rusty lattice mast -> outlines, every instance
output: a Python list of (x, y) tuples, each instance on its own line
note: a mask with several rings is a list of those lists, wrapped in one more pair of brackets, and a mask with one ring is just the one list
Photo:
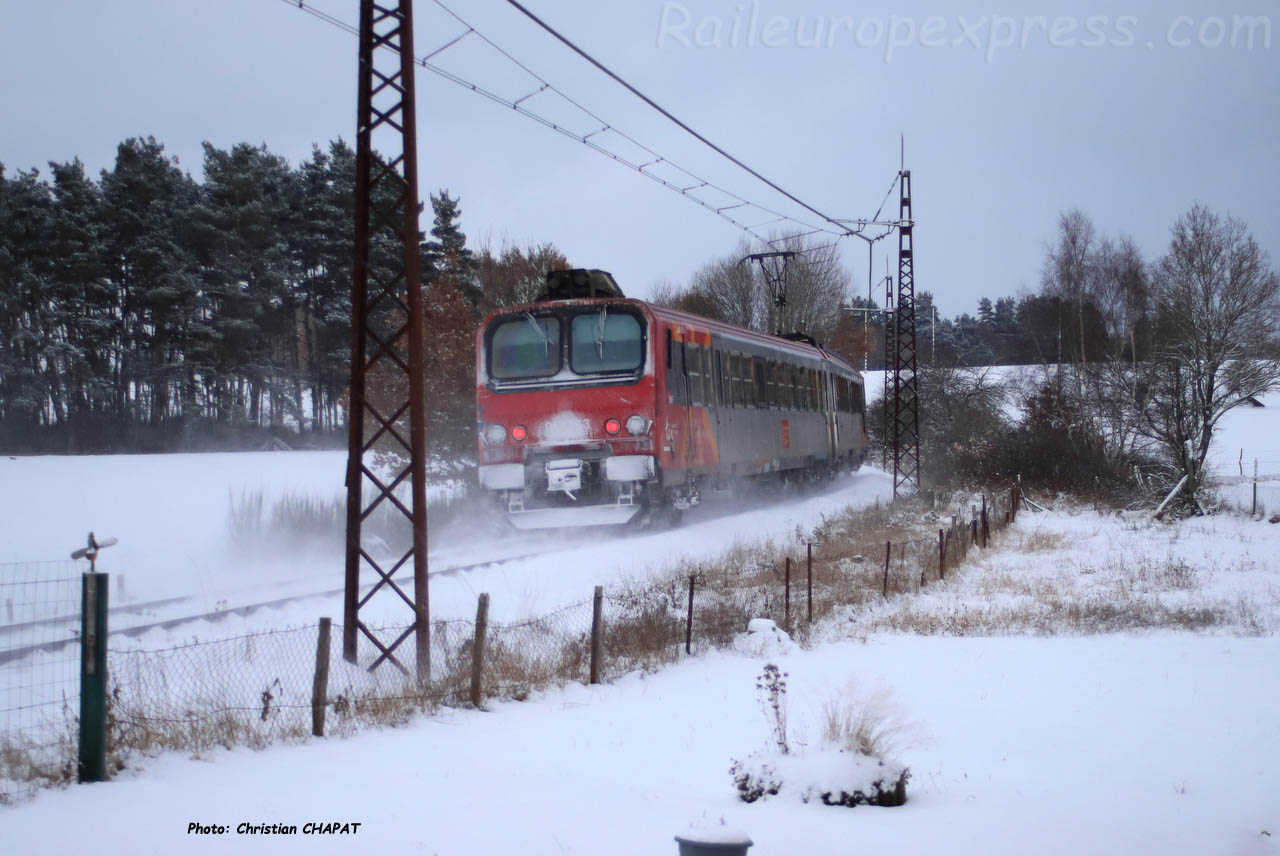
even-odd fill
[(894, 496), (911, 487), (918, 489), (920, 464), (917, 365), (917, 339), (915, 305), (913, 238), (914, 230), (911, 202), (911, 172), (905, 169), (900, 172), (899, 261), (896, 310), (894, 320), (892, 364), (893, 380), (893, 469)]
[[(358, 639), (362, 634), (379, 650), (369, 669), (388, 661), (408, 672), (397, 651), (411, 634), (416, 638), (416, 672), (420, 681), (430, 676), (427, 570), (423, 308), (420, 273), (412, 0), (360, 0), (358, 102), (355, 195), (355, 250), (352, 298), (352, 364), (348, 420), (347, 529), (343, 644), (345, 659), (356, 663)], [(387, 556), (367, 548), (361, 525), (384, 503), (403, 515), (412, 526), (412, 543), (404, 554)], [(413, 622), (393, 639), (385, 640), (360, 619), (360, 609), (379, 593), (402, 600), (412, 610)], [(387, 446), (403, 464), (395, 473), (379, 475), (368, 460), (375, 445)], [(376, 369), (387, 400), (370, 401), (367, 382)], [(393, 577), (405, 567), (413, 567), (412, 598)], [(360, 576), (365, 567), (373, 571), (372, 588), (361, 597)], [(407, 415), (409, 430), (406, 438), (402, 423)], [(406, 481), (409, 488), (408, 505), (403, 497)], [(375, 134), (381, 155), (374, 157)], [(377, 246), (376, 264), (370, 250)]]

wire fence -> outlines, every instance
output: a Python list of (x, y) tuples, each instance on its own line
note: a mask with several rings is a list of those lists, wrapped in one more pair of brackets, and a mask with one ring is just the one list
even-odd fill
[[(606, 592), (598, 586), (590, 597), (541, 617), (505, 623), (488, 622), (488, 595), (482, 595), (475, 618), (432, 621), (430, 678), (419, 682), (411, 643), (396, 650), (397, 662), (370, 669), (377, 651), (364, 644), (359, 664), (342, 658), (342, 627), (328, 622), (156, 649), (121, 647), (108, 651), (107, 750), (109, 771), (119, 769), (133, 756), (168, 750), (203, 752), (218, 746), (263, 746), (402, 722), (418, 712), (442, 705), (483, 705), (489, 700), (524, 700), (543, 688), (577, 682), (607, 682), (637, 670), (654, 670), (683, 656), (736, 644), (753, 618), (770, 618), (803, 642), (814, 622), (836, 611), (914, 594), (941, 579), (1016, 516), (1017, 488), (1001, 506), (974, 506), (971, 519), (930, 516), (903, 529), (888, 508), (832, 524), (783, 547), (743, 547), (715, 562), (680, 565), (658, 580)], [(0, 567), (25, 622), (10, 621), (0, 632), (23, 631), (24, 655), (0, 666), (0, 798), (13, 801), (36, 788), (75, 779), (79, 645), (53, 652), (38, 649), (41, 639), (67, 633), (65, 623), (40, 623), (37, 614), (53, 619), (78, 612), (80, 580), (70, 562), (44, 566)], [(397, 638), (405, 627), (371, 628), (379, 638)]]
[(41, 786), (70, 781), (75, 775), (75, 728), (79, 706), (79, 647), (66, 644), (78, 626), (81, 608), (81, 567), (72, 561), (0, 563), (0, 600), (3, 604), (3, 621), (0, 625), (0, 736), (0, 804), (23, 798)]

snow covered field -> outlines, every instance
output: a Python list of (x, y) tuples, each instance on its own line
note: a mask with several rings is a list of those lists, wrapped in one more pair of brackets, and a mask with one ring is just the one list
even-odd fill
[[(398, 728), (257, 751), (216, 751), (199, 759), (164, 755), (123, 773), (113, 783), (49, 792), (4, 814), (5, 836), (16, 854), (70, 852), (86, 826), (106, 825), (96, 844), (106, 855), (163, 851), (226, 852), (252, 846), (264, 852), (581, 853), (674, 853), (672, 837), (692, 823), (726, 823), (751, 835), (755, 853), (841, 854), (856, 850), (975, 854), (1060, 853), (1280, 854), (1280, 743), (1274, 732), (1280, 705), (1280, 641), (1273, 632), (1280, 613), (1280, 526), (1227, 518), (1176, 525), (1149, 525), (1075, 509), (1023, 518), (1006, 543), (1036, 551), (992, 549), (950, 580), (825, 628), (827, 641), (806, 652), (784, 645), (755, 656), (724, 652), (697, 657), (655, 674), (632, 673), (612, 685), (557, 689), (481, 712), (449, 709)], [(854, 682), (863, 692), (888, 690), (910, 728), (899, 755), (912, 769), (908, 804), (900, 809), (832, 808), (778, 796), (749, 806), (736, 800), (728, 765), (770, 742), (754, 681), (767, 661), (789, 672), (790, 735), (802, 754), (818, 744), (822, 703)], [(991, 611), (993, 604), (1032, 614), (1048, 592), (1060, 599), (1064, 615), (1095, 601), (1141, 612), (1159, 605), (1224, 604), (1224, 622), (1194, 633), (1165, 629), (1100, 635), (1052, 621), (1022, 626)], [(306, 825), (310, 821), (360, 822), (356, 837), (276, 836), (249, 841), (234, 831), (238, 823)], [(954, 635), (947, 622), (967, 612), (1006, 624), (1006, 630), (978, 638)], [(189, 823), (226, 825), (224, 835), (189, 834)], [(897, 620), (920, 628), (923, 635), (877, 629)]]
[[(755, 655), (725, 651), (694, 657), (654, 674), (633, 673), (610, 685), (550, 690), (485, 711), (447, 710), (400, 727), (290, 745), (142, 759), (107, 784), (48, 791), (0, 813), (0, 852), (33, 855), (79, 850), (89, 829), (96, 849), (109, 855), (180, 851), (499, 853), (675, 853), (673, 837), (693, 823), (726, 823), (752, 836), (755, 854), (852, 852), (1280, 854), (1280, 638), (1280, 527), (1226, 516), (1169, 525), (1062, 507), (1051, 514), (1024, 514), (1002, 540), (944, 583), (829, 622), (810, 651), (784, 645)], [(239, 559), (226, 540), (228, 496), (243, 489), (330, 497), (342, 488), (342, 453), (0, 459), (0, 560), (53, 558), (78, 545), (88, 529), (122, 538), (104, 557), (103, 569), (127, 575), (131, 600), (194, 592), (202, 604), (341, 585), (341, 556), (322, 553), (294, 559)], [(495, 621), (538, 615), (588, 597), (593, 584), (615, 585), (660, 573), (680, 556), (712, 558), (737, 539), (788, 539), (844, 506), (883, 500), (889, 488), (885, 475), (869, 470), (775, 509), (703, 509), (678, 530), (612, 539), (541, 540), (544, 555), (434, 577), (433, 615), (468, 617), (481, 590), (492, 593)], [(737, 801), (728, 766), (770, 743), (754, 683), (767, 661), (788, 671), (791, 732), (802, 753), (818, 747), (822, 704), (854, 682), (862, 693), (886, 690), (911, 728), (898, 756), (912, 769), (907, 805), (898, 809), (825, 807), (778, 796), (749, 805)], [(129, 645), (158, 647), (340, 617), (340, 597), (303, 599), (277, 609), (146, 634)], [(476, 540), (471, 530), (433, 544), (433, 568), (528, 545)], [(1233, 441), (1265, 448), (1280, 406), (1250, 413)], [(239, 824), (296, 824), (300, 834), (253, 838), (235, 833)], [(354, 835), (303, 835), (304, 823), (361, 823)], [(191, 823), (228, 826), (226, 834), (189, 834)]]

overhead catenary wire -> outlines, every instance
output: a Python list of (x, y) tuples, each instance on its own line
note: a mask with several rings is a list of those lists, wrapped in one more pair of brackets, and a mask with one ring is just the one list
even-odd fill
[(692, 128), (593, 57), (536, 15), (516, 0), (506, 0), (509, 4), (580, 56), (676, 125), (714, 151), (771, 188), (812, 213), (849, 234), (854, 234), (849, 228), (786, 190), (761, 174)]
[[(838, 240), (853, 232), (841, 224), (834, 224), (840, 231), (807, 222), (752, 201), (714, 182), (704, 179), (626, 133), (573, 98), (511, 54), (439, 0), (432, 1), (466, 30), (448, 40), (424, 56), (414, 58), (415, 64), (458, 86), (499, 104), (636, 172), (706, 209), (763, 244), (772, 245), (785, 240), (817, 234), (826, 234)], [(510, 98), (467, 79), (430, 60), (474, 36), (539, 83), (536, 88), (515, 98)], [(551, 92), (593, 122), (592, 131), (580, 133), (542, 114), (525, 103), (543, 92)], [(302, 0), (281, 1), (349, 34), (358, 35), (358, 28)], [(648, 155), (650, 160), (634, 160), (612, 149), (596, 138), (608, 131)], [(777, 224), (793, 224), (799, 231), (777, 238), (766, 237), (758, 230)], [(651, 171), (663, 165), (689, 178), (689, 183), (678, 183)], [(735, 217), (728, 211), (755, 210), (769, 218), (756, 222), (757, 218)], [(703, 190), (719, 193), (730, 202), (711, 201), (697, 194)]]

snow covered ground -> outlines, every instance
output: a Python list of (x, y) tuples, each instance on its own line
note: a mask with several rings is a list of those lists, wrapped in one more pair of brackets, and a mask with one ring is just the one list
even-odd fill
[[(673, 837), (693, 823), (726, 823), (749, 833), (756, 854), (879, 852), (977, 854), (1280, 854), (1280, 743), (1275, 736), (1280, 642), (1275, 638), (1165, 634), (1082, 638), (960, 638), (884, 635), (767, 657), (789, 672), (793, 740), (814, 742), (821, 702), (850, 682), (890, 690), (916, 731), (900, 754), (913, 770), (907, 805), (896, 809), (826, 807), (777, 797), (749, 805), (739, 802), (728, 773), (730, 762), (766, 745), (769, 731), (755, 699), (754, 682), (766, 659), (713, 653), (652, 675), (632, 674), (612, 685), (566, 688), (482, 711), (446, 711), (403, 727), (263, 751), (219, 751), (201, 758), (162, 756), (105, 784), (48, 792), (2, 815), (5, 851), (24, 855), (75, 852), (91, 834), (94, 849), (106, 856), (156, 852), (636, 854), (675, 853)], [(303, 836), (304, 824), (315, 821), (361, 823), (354, 836)], [(235, 832), (238, 824), (296, 824), (299, 835), (254, 838)], [(191, 835), (190, 823), (221, 825), (226, 834)]]
[[(942, 584), (830, 622), (814, 648), (708, 653), (654, 674), (633, 673), (608, 686), (555, 688), (484, 712), (448, 709), (400, 727), (290, 745), (142, 759), (108, 784), (52, 790), (0, 813), (0, 852), (35, 855), (80, 850), (87, 834), (105, 855), (181, 851), (499, 853), (675, 853), (674, 837), (692, 824), (727, 824), (751, 835), (755, 854), (850, 852), (1280, 854), (1280, 637), (1280, 526), (1225, 517), (1167, 525), (1064, 507), (1050, 514), (1025, 514), (999, 545)], [(290, 561), (238, 559), (225, 538), (229, 494), (247, 489), (330, 497), (342, 488), (342, 454), (296, 453), (0, 459), (0, 560), (53, 558), (77, 546), (88, 529), (122, 538), (104, 557), (104, 569), (128, 576), (130, 600), (190, 592), (209, 602), (341, 584), (341, 557), (322, 553)], [(677, 557), (713, 557), (739, 538), (787, 540), (843, 506), (884, 499), (887, 477), (870, 469), (775, 509), (703, 509), (678, 530), (619, 538), (542, 539), (532, 546), (555, 552), (433, 578), (433, 615), (468, 617), (480, 591), (490, 592), (497, 621), (537, 615), (586, 598), (595, 584), (614, 585), (662, 572)], [(791, 736), (802, 752), (817, 751), (824, 703), (850, 686), (890, 693), (910, 729), (898, 755), (913, 771), (904, 808), (835, 808), (778, 796), (749, 805), (738, 801), (728, 766), (771, 742), (754, 683), (768, 661), (788, 671)], [(155, 647), (339, 617), (339, 597), (300, 600), (283, 608), (141, 636), (130, 646)], [(1277, 407), (1228, 418), (1224, 438), (1261, 450), (1274, 434)], [(433, 546), (433, 567), (529, 544), (474, 542), (471, 532)], [(300, 834), (249, 839), (235, 828), (240, 824), (295, 824)], [(308, 822), (360, 823), (353, 835), (304, 835)], [(225, 834), (189, 833), (192, 823), (229, 827)]]

